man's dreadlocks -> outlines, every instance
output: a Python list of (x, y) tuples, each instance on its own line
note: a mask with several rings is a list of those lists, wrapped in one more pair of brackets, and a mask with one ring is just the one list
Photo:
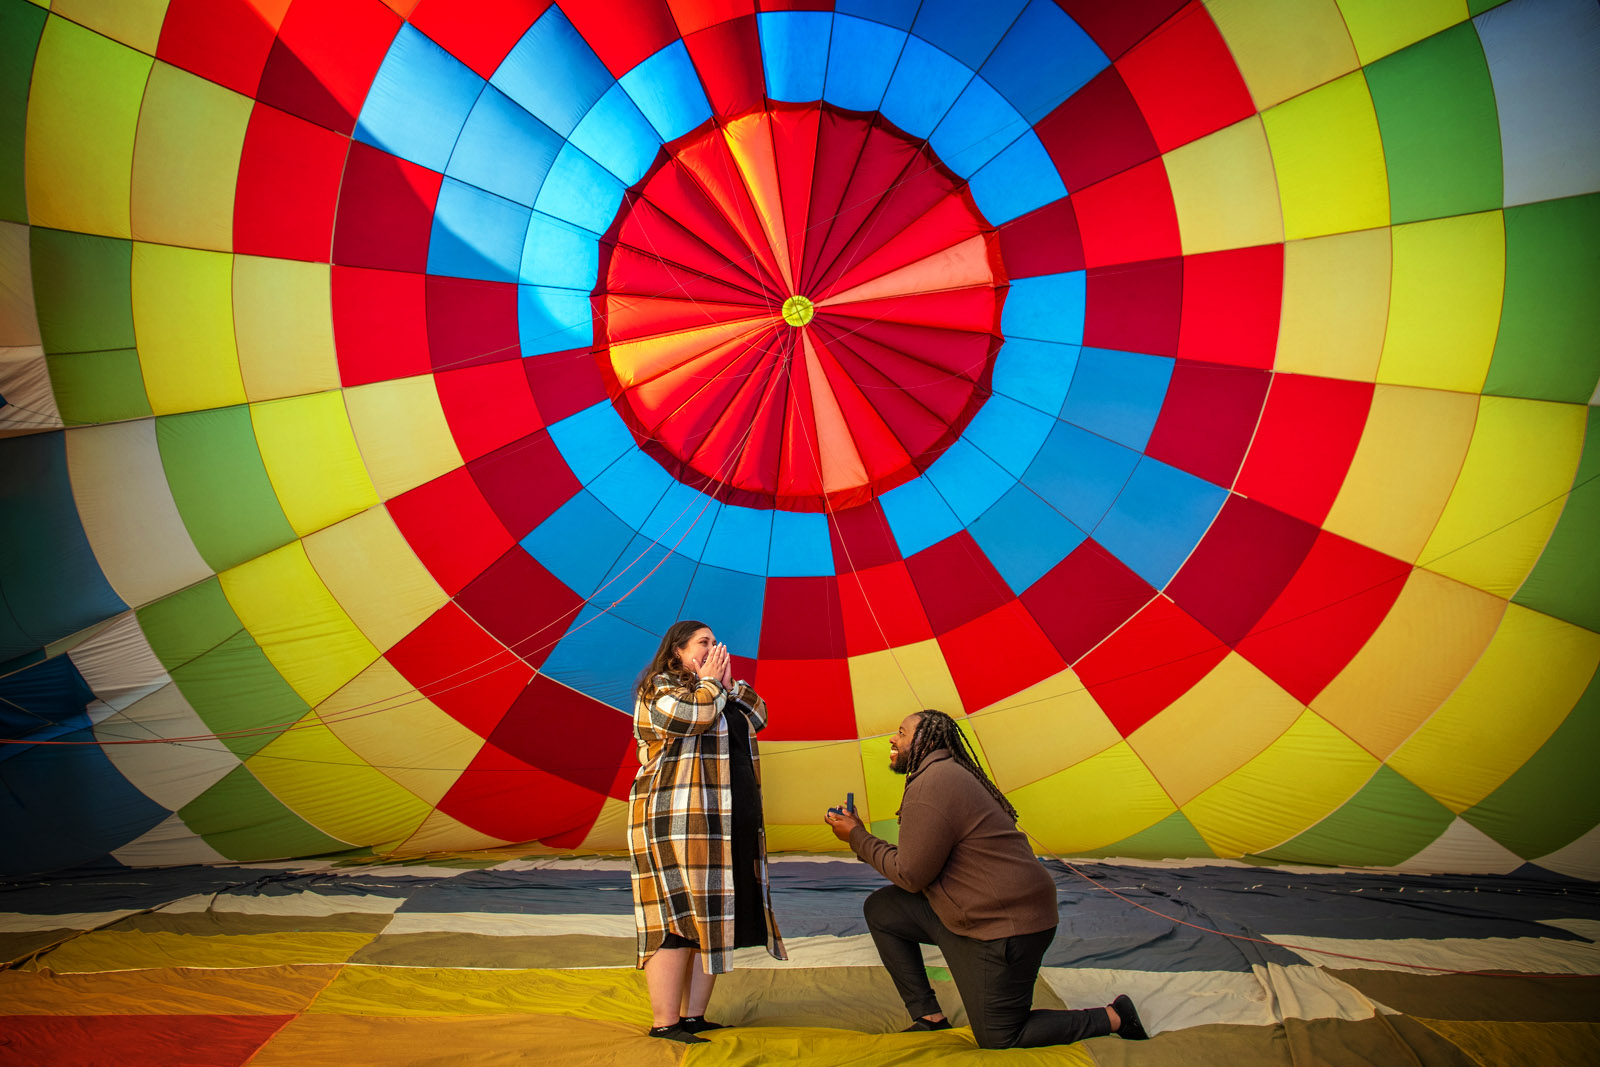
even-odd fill
[(986, 774), (970, 749), (960, 728), (950, 716), (940, 711), (928, 709), (919, 712), (919, 719), (905, 762), (906, 774), (914, 774), (929, 754), (940, 749), (948, 749), (953, 760), (968, 770), (986, 787), (1014, 822), (1019, 818), (1017, 812), (1004, 795)]

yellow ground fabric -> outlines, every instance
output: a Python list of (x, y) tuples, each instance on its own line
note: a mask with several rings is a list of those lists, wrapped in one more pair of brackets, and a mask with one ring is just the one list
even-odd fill
[(108, 930), (85, 934), (48, 953), (47, 967), (54, 972), (84, 972), (183, 967), (210, 968), (240, 968), (300, 964), (344, 963), (350, 955), (373, 939), (374, 934), (321, 931), (294, 933), (206, 936), (170, 933)]
[[(338, 966), (284, 965), (231, 970), (176, 968), (154, 968), (103, 973), (0, 972), (0, 1014), (81, 1015), (122, 1014), (288, 1014), (302, 1012), (337, 974)], [(50, 954), (52, 967), (57, 954)]]
[(816, 1028), (750, 1027), (719, 1034), (705, 1045), (691, 1047), (683, 1062), (685, 1067), (705, 1067), (761, 1063), (846, 1064), (856, 1067), (888, 1067), (933, 1062), (943, 1067), (994, 1063), (1002, 1057), (1007, 1067), (1027, 1067), (1044, 1064), (1091, 1067), (1097, 1062), (1084, 1045), (1035, 1049), (1012, 1049), (1001, 1052), (979, 1050), (967, 1029), (931, 1033), (866, 1035), (853, 1031)]
[(1600, 1023), (1509, 1022), (1499, 1021), (1448, 1021), (1423, 1019), (1424, 1024), (1453, 1043), (1473, 1061), (1486, 1067), (1510, 1064), (1580, 1064), (1596, 1062), (1596, 1050), (1600, 1048)]
[(462, 1063), (480, 1067), (533, 1063), (560, 1064), (564, 1067), (673, 1067), (682, 1062), (686, 1045), (643, 1037), (637, 1025), (537, 1015), (495, 1015), (470, 1018), (385, 1019), (310, 1014), (291, 1021), (250, 1060), (251, 1067), (305, 1067), (310, 1064), (404, 1063), (416, 1067), (456, 1067)]
[(533, 1012), (635, 1024), (650, 1013), (643, 972), (634, 970), (477, 970), (454, 968), (346, 968), (312, 1006), (312, 1013), (383, 1016), (436, 1016), (502, 1014)]

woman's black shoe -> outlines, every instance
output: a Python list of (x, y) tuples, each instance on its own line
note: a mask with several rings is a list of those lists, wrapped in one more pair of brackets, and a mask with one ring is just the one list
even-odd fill
[(701, 1016), (679, 1017), (678, 1027), (692, 1034), (696, 1034), (707, 1031), (726, 1028), (725, 1024), (720, 1024), (708, 1021), (702, 1014)]
[(697, 1036), (678, 1022), (667, 1026), (649, 1028), (648, 1036), (676, 1041), (684, 1044), (699, 1043), (708, 1043), (705, 1039)]

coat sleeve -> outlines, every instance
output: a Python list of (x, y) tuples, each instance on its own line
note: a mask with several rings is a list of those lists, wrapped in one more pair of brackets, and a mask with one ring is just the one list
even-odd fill
[(748, 683), (742, 680), (736, 680), (730, 694), (732, 698), (746, 709), (746, 716), (750, 723), (752, 734), (761, 731), (767, 723), (767, 709), (764, 701)]
[(714, 725), (727, 700), (727, 693), (716, 679), (700, 679), (693, 689), (673, 685), (666, 681), (664, 676), (659, 676), (649, 698), (648, 709), (649, 726), (660, 735), (666, 737), (685, 737), (703, 733)]
[(909, 790), (900, 812), (899, 846), (884, 842), (859, 825), (851, 831), (849, 844), (856, 855), (896, 885), (910, 892), (922, 892), (937, 879), (956, 843), (956, 828), (941, 805), (936, 804), (926, 779), (912, 784), (923, 788)]

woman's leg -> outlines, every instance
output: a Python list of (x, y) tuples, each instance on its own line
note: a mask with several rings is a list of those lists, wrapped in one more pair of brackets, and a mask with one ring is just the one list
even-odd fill
[(659, 949), (645, 961), (644, 968), (651, 1006), (653, 1026), (657, 1027), (677, 1025), (680, 1015), (680, 1008), (691, 987), (689, 970), (696, 954), (693, 948)]
[(683, 1017), (698, 1018), (704, 1015), (714, 987), (716, 975), (706, 973), (699, 959), (699, 953), (689, 949), (690, 959), (688, 967), (688, 979), (683, 994), (680, 1012)]

